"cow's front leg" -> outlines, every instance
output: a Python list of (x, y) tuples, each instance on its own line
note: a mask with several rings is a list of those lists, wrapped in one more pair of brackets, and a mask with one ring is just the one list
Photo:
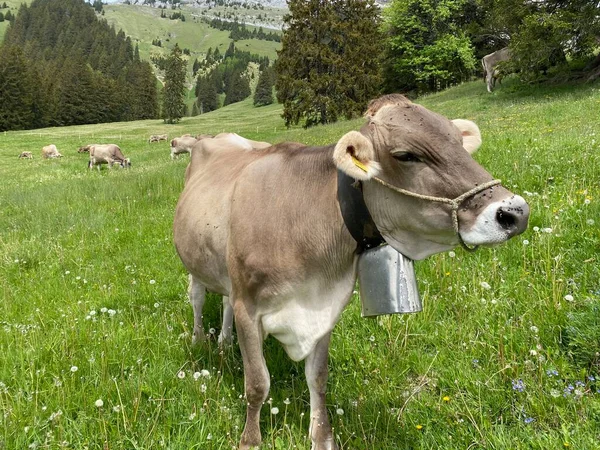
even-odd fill
[(233, 320), (233, 309), (230, 303), (228, 296), (223, 296), (223, 315), (222, 328), (220, 333), (218, 339), (219, 346), (228, 346), (232, 344), (233, 340), (232, 334)]
[(328, 356), (330, 339), (331, 333), (327, 333), (317, 344), (313, 352), (308, 355), (305, 365), (305, 374), (310, 394), (310, 409), (311, 407), (309, 434), (312, 442), (312, 450), (337, 450), (337, 446), (334, 441), (326, 407), (326, 387), (328, 375)]
[(190, 274), (189, 277), (189, 282), (188, 293), (191, 305), (193, 310), (194, 320), (192, 340), (192, 344), (194, 345), (206, 339), (204, 332), (202, 321), (203, 315), (203, 308), (206, 297), (206, 287), (196, 278)]
[(253, 314), (252, 307), (240, 299), (233, 298), (233, 308), (239, 345), (243, 359), (245, 390), (247, 405), (247, 414), (246, 421), (239, 445), (239, 450), (246, 450), (260, 445), (262, 439), (259, 424), (261, 408), (268, 395), (270, 384), (269, 373), (263, 355), (263, 340), (260, 322)]

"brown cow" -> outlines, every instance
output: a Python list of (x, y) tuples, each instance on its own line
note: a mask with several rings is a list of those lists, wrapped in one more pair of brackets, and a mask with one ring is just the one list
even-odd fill
[(90, 159), (88, 164), (88, 168), (92, 169), (95, 165), (99, 171), (102, 164), (108, 164), (108, 168), (112, 168), (113, 164), (117, 163), (124, 168), (129, 168), (131, 165), (130, 160), (124, 156), (119, 147), (115, 144), (91, 144), (89, 147), (89, 151)]
[(168, 135), (166, 134), (162, 134), (160, 135), (151, 135), (148, 140), (148, 143), (159, 142), (164, 140), (165, 141), (169, 140), (168, 139)]
[(191, 153), (192, 149), (194, 145), (198, 140), (190, 135), (184, 135), (182, 136), (171, 140), (170, 148), (171, 152), (171, 159), (173, 160), (177, 158), (179, 154), (187, 153)]
[(59, 153), (56, 146), (53, 144), (49, 144), (51, 145), (45, 146), (42, 149), (42, 157), (45, 159), (59, 158), (63, 157), (63, 155)]
[(82, 146), (78, 148), (78, 153), (89, 153), (90, 147), (94, 144), (87, 144), (89, 145)]
[(204, 139), (194, 147), (183, 193), (178, 202), (174, 222), (174, 243), (185, 267), (198, 283), (210, 290), (230, 297), (244, 366), (247, 416), (239, 447), (244, 450), (261, 444), (259, 413), (269, 391), (270, 377), (263, 355), (263, 340), (270, 334), (280, 341), (292, 360), (306, 360), (305, 373), (310, 394), (310, 435), (313, 450), (337, 449), (328, 418), (325, 400), (330, 335), (355, 288), (358, 251), (371, 244), (367, 236), (354, 238), (341, 211), (343, 188), (358, 179), (366, 207), (384, 240), (396, 250), (415, 260), (462, 245), (496, 245), (526, 230), (530, 210), (523, 198), (508, 191), (470, 156), (482, 143), (477, 125), (468, 121), (451, 121), (399, 95), (388, 95), (371, 102), (366, 114), (368, 121), (359, 131), (350, 131), (330, 146), (310, 147), (296, 143), (284, 143), (260, 150), (247, 150), (237, 144), (219, 145), (218, 140)]
[(19, 159), (23, 159), (21, 158), (28, 159), (33, 159), (33, 155), (31, 151), (24, 151), (19, 155)]
[(510, 60), (510, 51), (508, 47), (506, 47), (485, 56), (481, 60), (484, 72), (484, 76), (486, 83), (488, 92), (492, 92), (495, 86), (496, 81), (501, 77), (501, 73), (498, 67), (499, 63)]

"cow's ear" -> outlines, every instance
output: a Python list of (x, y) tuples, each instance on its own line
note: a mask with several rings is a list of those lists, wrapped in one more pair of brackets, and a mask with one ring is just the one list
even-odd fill
[(477, 125), (473, 122), (468, 120), (460, 119), (452, 120), (453, 124), (460, 130), (463, 140), (463, 146), (468, 153), (473, 154), (478, 150), (482, 143), (481, 134), (479, 129)]
[(379, 174), (381, 170), (381, 166), (375, 159), (375, 151), (370, 140), (358, 131), (350, 131), (341, 138), (336, 145), (333, 155), (334, 162), (338, 169), (350, 176), (358, 180), (367, 180)]

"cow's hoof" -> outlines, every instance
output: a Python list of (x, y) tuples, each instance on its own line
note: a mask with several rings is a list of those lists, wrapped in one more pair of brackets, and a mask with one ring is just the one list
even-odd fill
[(204, 333), (202, 331), (198, 332), (194, 331), (193, 335), (192, 336), (192, 344), (193, 346), (197, 346), (204, 343), (206, 341), (206, 337)]
[(233, 344), (233, 336), (231, 335), (225, 335), (221, 332), (218, 337), (218, 344), (220, 348), (228, 348), (232, 346)]

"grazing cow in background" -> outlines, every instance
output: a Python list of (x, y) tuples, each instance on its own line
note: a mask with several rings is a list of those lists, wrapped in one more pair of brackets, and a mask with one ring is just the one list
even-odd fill
[(164, 140), (165, 141), (169, 140), (168, 139), (168, 135), (166, 134), (162, 134), (160, 135), (151, 135), (149, 138), (148, 143), (159, 142)]
[[(188, 295), (193, 309), (194, 317), (194, 325), (193, 330), (192, 343), (195, 344), (205, 339), (205, 335), (202, 323), (203, 309), (206, 297), (206, 288), (199, 280), (190, 274), (189, 279)], [(221, 133), (215, 137), (207, 135), (203, 135), (207, 142), (204, 143), (204, 148), (209, 147), (217, 150), (222, 149), (252, 150), (256, 150), (271, 147), (271, 143), (249, 140), (234, 133)], [(220, 345), (232, 343), (233, 313), (228, 296), (223, 296), (223, 324), (217, 340)], [(189, 165), (186, 174), (186, 183), (189, 177)]]
[(100, 171), (100, 164), (108, 164), (109, 168), (112, 168), (113, 164), (117, 163), (124, 168), (129, 168), (131, 165), (129, 158), (125, 157), (118, 146), (114, 144), (91, 144), (89, 147), (89, 154), (90, 158), (88, 166), (91, 170), (95, 165)]
[(59, 158), (63, 157), (63, 155), (59, 153), (56, 146), (53, 144), (49, 144), (51, 145), (45, 146), (42, 149), (42, 156), (44, 159)]
[(486, 83), (488, 92), (492, 92), (495, 86), (496, 80), (501, 78), (502, 73), (497, 67), (499, 63), (510, 60), (510, 51), (508, 47), (506, 47), (485, 56), (481, 60), (484, 72), (484, 76)]
[[(462, 120), (451, 121), (397, 94), (384, 96), (370, 103), (366, 116), (369, 121), (358, 131), (350, 131), (332, 145), (311, 148), (298, 143), (284, 143), (259, 150), (249, 150), (235, 143), (220, 147), (209, 139), (199, 141), (192, 152), (184, 189), (179, 199), (174, 220), (174, 243), (185, 268), (200, 285), (230, 298), (243, 360), (247, 414), (239, 448), (245, 450), (261, 444), (259, 415), (270, 388), (270, 378), (263, 354), (263, 340), (270, 334), (280, 341), (290, 358), (296, 361), (306, 359), (305, 370), (310, 396), (310, 435), (313, 450), (337, 449), (327, 414), (325, 398), (331, 331), (349, 302), (355, 285), (358, 253), (382, 237), (392, 248), (415, 260), (462, 245), (496, 245), (526, 230), (530, 210), (523, 198), (508, 191), (469, 155), (481, 145), (480, 131), (473, 122)], [(352, 217), (358, 217), (349, 198), (359, 196), (371, 218), (364, 224), (352, 223)], [(357, 179), (363, 190), (352, 190)]]
[(171, 140), (170, 148), (171, 152), (171, 160), (175, 159), (179, 155), (185, 153), (191, 153), (192, 149), (194, 145), (198, 140), (190, 135), (185, 135)]
[(19, 155), (19, 159), (23, 158), (26, 159), (33, 159), (33, 155), (31, 151), (24, 151)]
[(94, 144), (89, 144), (78, 148), (78, 153), (89, 153), (90, 147)]

